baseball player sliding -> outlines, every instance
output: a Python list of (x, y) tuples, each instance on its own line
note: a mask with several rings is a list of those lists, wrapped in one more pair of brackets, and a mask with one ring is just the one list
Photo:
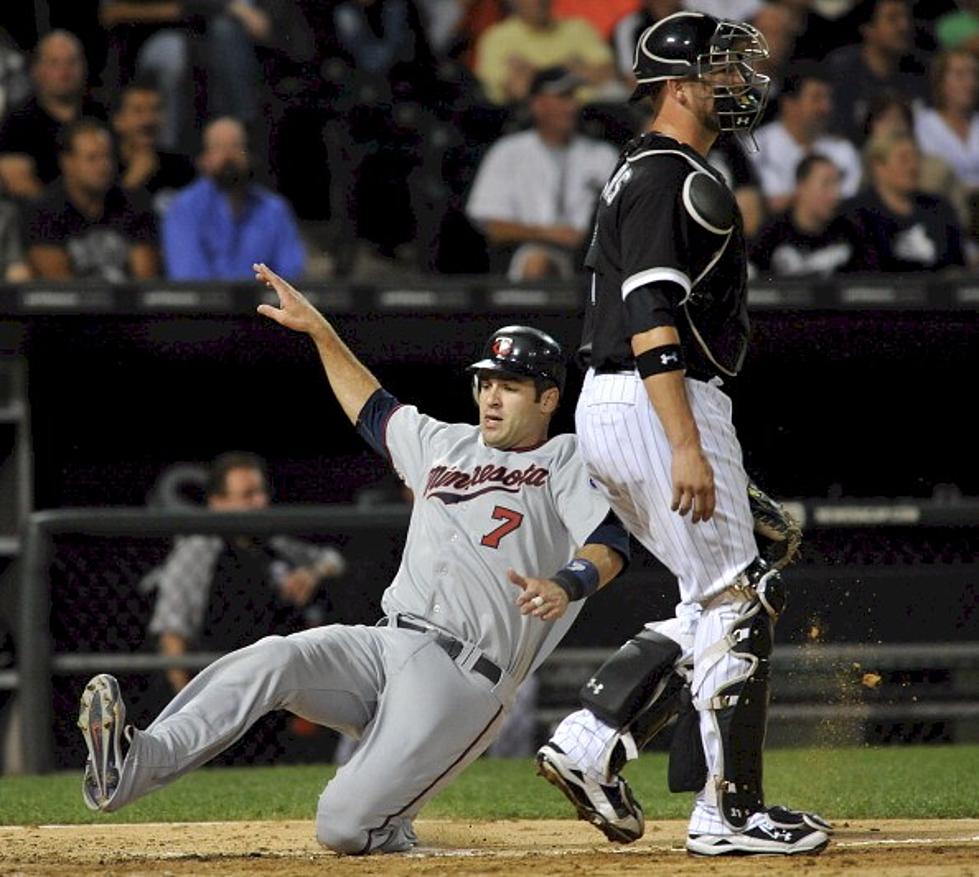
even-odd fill
[[(331, 625), (284, 637), (270, 636), (221, 658), (194, 678), (144, 731), (126, 725), (123, 700), (116, 680), (105, 673), (92, 678), (82, 694), (79, 724), (89, 752), (82, 785), (84, 802), (92, 809), (114, 811), (201, 765), (238, 740), (261, 715), (279, 708), (361, 739), (359, 748), (321, 793), (316, 816), (317, 839), (337, 853), (404, 852), (416, 843), (411, 821), (423, 805), (491, 744), (509, 709), (517, 686), (547, 657), (572, 623), (585, 597), (615, 577), (628, 557), (628, 539), (600, 494), (591, 486), (572, 435), (546, 436), (564, 384), (563, 354), (554, 339), (532, 328), (511, 325), (494, 333), (472, 371), (479, 426), (443, 423), (397, 401), (343, 343), (327, 320), (297, 291), (264, 265), (255, 265), (256, 277), (276, 291), (280, 306), (260, 305), (259, 313), (313, 340), (330, 384), (342, 408), (364, 439), (391, 462), (415, 496), (401, 567), (381, 600), (386, 617), (376, 627)], [(523, 574), (542, 570), (548, 579)]]

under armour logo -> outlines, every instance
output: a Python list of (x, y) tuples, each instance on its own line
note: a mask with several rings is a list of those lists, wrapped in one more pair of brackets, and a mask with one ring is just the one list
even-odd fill
[(791, 834), (787, 831), (781, 831), (773, 826), (762, 823), (757, 828), (775, 840), (780, 840), (785, 842), (789, 842), (791, 838)]
[(676, 353), (663, 353), (660, 357), (662, 365), (666, 365), (672, 362), (674, 363), (678, 362), (678, 357)]
[(604, 688), (604, 684), (599, 682), (594, 678), (590, 678), (586, 684), (586, 688), (588, 688), (593, 694), (598, 695)]
[(567, 568), (571, 571), (576, 572), (583, 572), (586, 568), (585, 564), (579, 561), (574, 561), (569, 563)]

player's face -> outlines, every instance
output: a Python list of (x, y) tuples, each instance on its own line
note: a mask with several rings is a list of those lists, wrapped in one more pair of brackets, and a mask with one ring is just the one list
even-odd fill
[(534, 380), (484, 371), (479, 377), (478, 393), (479, 425), (483, 440), (488, 446), (502, 450), (532, 446), (545, 441), (551, 415), (556, 406), (558, 393), (556, 389), (545, 390), (538, 399)]
[(211, 509), (223, 511), (245, 511), (266, 508), (269, 503), (269, 494), (263, 473), (257, 469), (240, 467), (231, 469), (225, 474), (224, 493), (210, 497), (208, 503)]

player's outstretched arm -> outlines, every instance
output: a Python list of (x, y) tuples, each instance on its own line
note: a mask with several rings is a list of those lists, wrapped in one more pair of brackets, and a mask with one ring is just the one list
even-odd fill
[(265, 265), (256, 263), (253, 267), (257, 279), (275, 291), (279, 300), (279, 307), (263, 303), (257, 307), (258, 312), (291, 330), (306, 334), (314, 341), (327, 377), (340, 405), (351, 422), (356, 425), (359, 414), (370, 397), (380, 386), (378, 380), (354, 355), (340, 338), (328, 320), (294, 287)]
[[(564, 616), (572, 597), (567, 586), (563, 586), (555, 579), (544, 579), (528, 577), (509, 569), (508, 576), (510, 582), (521, 590), (516, 601), (523, 615), (531, 614), (545, 621), (554, 621)], [(608, 545), (589, 542), (579, 550), (574, 559), (564, 570), (572, 570), (589, 565), (597, 579), (593, 590), (600, 589), (617, 576), (626, 564), (620, 553)], [(581, 599), (585, 594), (576, 594), (574, 599)]]

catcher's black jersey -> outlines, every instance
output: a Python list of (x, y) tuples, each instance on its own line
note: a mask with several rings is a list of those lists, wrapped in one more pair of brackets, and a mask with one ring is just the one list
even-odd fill
[(629, 339), (635, 334), (666, 323), (676, 323), (690, 374), (702, 377), (737, 374), (744, 359), (749, 327), (746, 304), (747, 265), (741, 217), (733, 196), (720, 175), (693, 148), (660, 134), (646, 134), (629, 144), (600, 197), (594, 231), (585, 264), (593, 272), (581, 352), (593, 367), (602, 371), (624, 370), (635, 366)]

